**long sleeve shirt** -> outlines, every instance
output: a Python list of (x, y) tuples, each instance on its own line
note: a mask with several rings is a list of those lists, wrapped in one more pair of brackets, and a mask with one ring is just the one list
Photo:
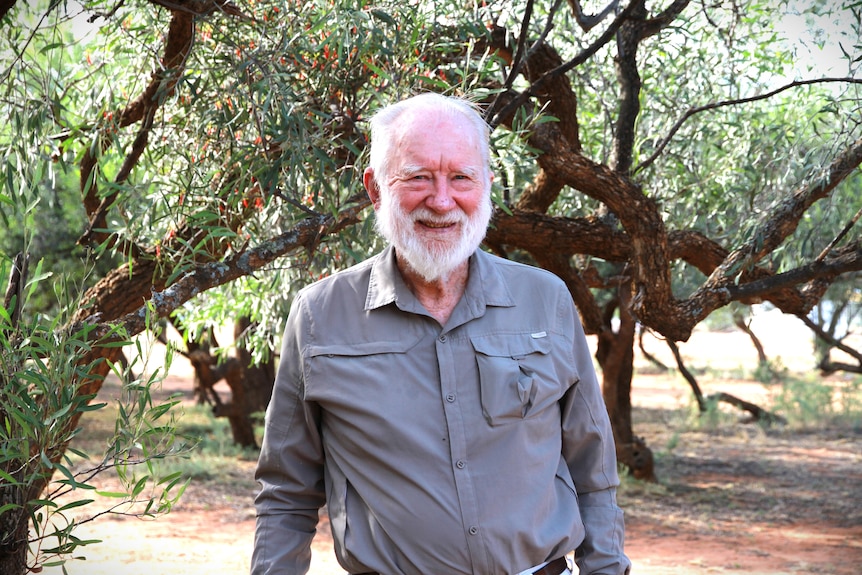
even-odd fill
[(253, 575), (300, 575), (306, 573), (319, 510), (326, 502), (338, 561), (350, 573), (377, 572), (386, 575), (508, 575), (576, 550), (581, 574), (622, 575), (631, 567), (623, 551), (623, 517), (614, 497), (618, 480), (613, 437), (585, 338), (570, 295), (562, 281), (548, 272), (477, 251), (471, 258), (466, 291), (443, 327), (432, 318), (403, 282), (391, 246), (375, 257), (305, 288), (295, 298), (288, 318), (274, 392), (267, 411), (264, 438), (256, 476), (262, 488), (256, 498), (257, 520), (252, 566)]

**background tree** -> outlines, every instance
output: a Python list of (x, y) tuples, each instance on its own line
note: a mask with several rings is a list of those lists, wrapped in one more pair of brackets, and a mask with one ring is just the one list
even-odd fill
[[(422, 89), (464, 94), (480, 102), (493, 129), (497, 210), (485, 245), (497, 253), (547, 267), (566, 280), (588, 332), (596, 335), (605, 397), (618, 443), (619, 459), (640, 477), (650, 477), (650, 452), (632, 429), (630, 400), (634, 336), (638, 323), (672, 341), (684, 341), (709, 313), (732, 302), (768, 302), (785, 312), (805, 318), (838, 279), (857, 286), (862, 250), (851, 222), (862, 206), (860, 195), (859, 9), (854, 1), (789, 4), (752, 0), (713, 4), (680, 0), (664, 2), (437, 2), (256, 1), (188, 0), (84, 0), (80, 3), (45, 2), (1, 4), (3, 61), (0, 140), (5, 157), (0, 206), (34, 204), (73, 179), (87, 220), (78, 225), (78, 243), (99, 258), (121, 262), (93, 285), (70, 325), (93, 324), (97, 336), (119, 323), (131, 336), (145, 329), (145, 309), (180, 320), (190, 337), (240, 317), (256, 326), (241, 338), (252, 362), (265, 361), (277, 346), (290, 297), (300, 286), (379, 250), (361, 183), (366, 119), (377, 107)], [(778, 32), (782, 14), (796, 9), (844, 53), (842, 70), (807, 69)], [(97, 393), (106, 361), (79, 381), (81, 394)], [(91, 353), (115, 360), (117, 348), (93, 349)], [(11, 230), (21, 224), (5, 215)]]

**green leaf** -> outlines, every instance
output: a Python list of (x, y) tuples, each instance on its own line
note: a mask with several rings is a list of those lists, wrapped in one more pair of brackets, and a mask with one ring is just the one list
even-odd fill
[(70, 486), (75, 487), (79, 485), (74, 476), (70, 471), (70, 470), (63, 465), (58, 463), (54, 464), (55, 468), (61, 472), (67, 479)]
[(380, 9), (371, 9), (370, 11), (371, 15), (377, 19), (382, 21), (392, 26), (397, 26), (397, 22), (391, 15), (384, 11)]
[(138, 480), (134, 487), (132, 491), (132, 497), (135, 498), (141, 494), (145, 488), (149, 479), (149, 476), (145, 476)]
[(95, 493), (100, 496), (108, 498), (124, 498), (128, 496), (128, 492), (122, 492), (108, 491), (96, 490)]
[(44, 54), (56, 48), (63, 48), (67, 45), (62, 42), (56, 42), (45, 45), (40, 51), (41, 54)]
[(158, 419), (166, 413), (170, 411), (170, 409), (176, 405), (176, 402), (172, 402), (159, 405), (152, 408), (148, 411), (148, 417), (153, 421)]
[(178, 471), (168, 475), (160, 479), (157, 484), (161, 485), (165, 483), (170, 483), (166, 489), (170, 489), (174, 484), (182, 478), (182, 472)]
[(68, 503), (56, 510), (58, 513), (81, 507), (89, 504), (94, 502), (96, 500), (90, 499), (83, 499)]
[(36, 499), (29, 502), (27, 502), (31, 505), (36, 508), (41, 507), (47, 507), (53, 509), (57, 509), (58, 503), (51, 500), (41, 499)]
[(2, 479), (4, 484), (11, 485), (20, 485), (20, 482), (16, 480), (13, 476), (1, 469), (0, 470), (0, 479)]
[(5, 512), (13, 510), (22, 508), (22, 506), (17, 504), (8, 503), (1, 506), (0, 507), (0, 516), (2, 516)]
[(105, 402), (100, 403), (90, 404), (79, 406), (76, 411), (81, 412), (87, 412), (100, 410), (109, 404)]

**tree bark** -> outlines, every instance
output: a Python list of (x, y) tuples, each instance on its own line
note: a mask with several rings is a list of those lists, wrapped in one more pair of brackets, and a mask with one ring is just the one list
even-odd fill
[(15, 506), (0, 513), (0, 573), (14, 575), (22, 575), (28, 571), (26, 562), (28, 549), (28, 529), (29, 525), (25, 490), (21, 485), (21, 474), (12, 470), (10, 465), (3, 464), (4, 472), (9, 473), (15, 481), (15, 485), (4, 482), (0, 487), (0, 506), (9, 505)]
[(17, 0), (0, 0), (0, 19), (6, 16), (6, 15), (11, 9), (16, 4)]
[[(633, 374), (633, 355), (636, 326), (635, 318), (628, 311), (630, 287), (623, 283), (618, 289), (619, 298), (607, 305), (605, 317), (606, 329), (599, 335), (596, 357), (601, 367), (602, 389), (605, 403), (612, 425), (618, 461), (627, 467), (635, 478), (651, 482), (656, 481), (653, 454), (642, 438), (636, 437), (633, 430), (631, 396), (631, 389)], [(616, 332), (610, 327), (614, 309), (619, 312), (619, 326)]]
[[(28, 530), (29, 522), (27, 490), (24, 483), (23, 471), (26, 466), (26, 462), (16, 458), (12, 459), (4, 458), (2, 465), (2, 471), (13, 479), (12, 483), (4, 480), (0, 482), (0, 508), (7, 505), (13, 506), (0, 513), (0, 574), (20, 575), (27, 572)], [(14, 338), (22, 305), (22, 297), (27, 278), (29, 255), (19, 253), (14, 259), (4, 299), (4, 307), (11, 320), (11, 324), (4, 338)], [(0, 403), (0, 422), (6, 422), (8, 416), (2, 403)], [(5, 374), (0, 372), (0, 386), (6, 387)], [(12, 371), (17, 367), (12, 365)]]

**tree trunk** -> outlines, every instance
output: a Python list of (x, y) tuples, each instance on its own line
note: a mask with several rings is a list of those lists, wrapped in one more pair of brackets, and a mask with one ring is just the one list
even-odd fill
[[(24, 498), (24, 488), (18, 483), (10, 485), (4, 481), (0, 488), (0, 507), (8, 504), (16, 506), (0, 513), (0, 573), (11, 575), (24, 575), (27, 571), (26, 561), (28, 548), (28, 533), (29, 523), (26, 502)], [(10, 469), (4, 469), (7, 473)], [(4, 468), (8, 467), (4, 463)]]
[[(257, 448), (254, 430), (256, 414), (265, 411), (272, 392), (275, 372), (275, 364), (273, 358), (263, 364), (253, 364), (250, 352), (241, 345), (236, 345), (237, 357), (228, 359), (219, 363), (216, 358), (209, 354), (208, 347), (198, 346), (188, 356), (196, 374), (196, 383), (208, 399), (212, 399), (214, 415), (228, 418), (231, 428), (234, 443), (246, 447)], [(248, 319), (244, 317), (235, 322), (234, 338), (238, 343), (247, 331), (254, 327)], [(223, 400), (214, 389), (214, 385), (223, 378), (231, 390), (230, 400)]]
[[(243, 367), (245, 376), (244, 381), (245, 413), (251, 420), (255, 413), (265, 412), (273, 390), (276, 368), (274, 359), (271, 355), (266, 363), (253, 363), (251, 353), (241, 344), (237, 351), (237, 355)], [(237, 341), (241, 340), (245, 332), (256, 327), (244, 316), (239, 319), (235, 327), (235, 337)]]
[[(648, 481), (656, 481), (651, 450), (640, 437), (636, 437), (633, 432), (631, 397), (636, 321), (629, 311), (630, 286), (624, 283), (618, 290), (619, 300), (609, 305), (605, 323), (608, 327), (599, 335), (596, 355), (602, 370), (602, 391), (613, 429), (618, 462), (629, 468), (630, 472), (635, 478)], [(620, 317), (619, 328), (615, 333), (610, 326), (610, 317), (613, 309), (618, 309)]]
[[(11, 483), (5, 480), (0, 481), (0, 510), (7, 505), (11, 506), (0, 513), (0, 574), (20, 575), (26, 573), (26, 562), (28, 546), (28, 522), (26, 487), (22, 481), (24, 462), (17, 457), (6, 457), (0, 467), (5, 474), (13, 479)], [(14, 259), (3, 302), (4, 308), (10, 319), (9, 331), (3, 334), (3, 339), (14, 338), (22, 306), (22, 299), (27, 278), (29, 258), (29, 254), (18, 253)], [(0, 422), (7, 422), (8, 415), (4, 406), (0, 403)], [(7, 374), (0, 372), (0, 385), (5, 387)], [(14, 373), (18, 366), (12, 365), (10, 370)]]

